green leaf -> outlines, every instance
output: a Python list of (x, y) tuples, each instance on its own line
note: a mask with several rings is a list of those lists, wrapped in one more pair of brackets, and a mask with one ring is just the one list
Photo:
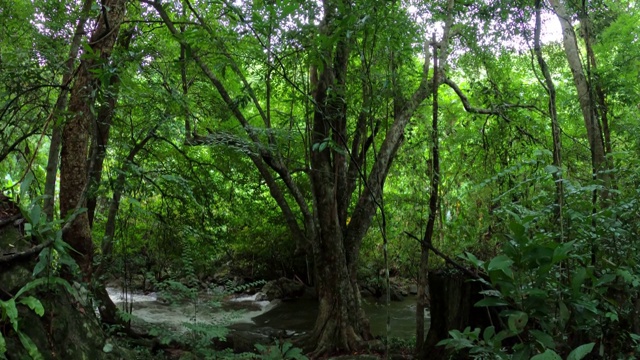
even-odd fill
[(511, 331), (516, 333), (520, 333), (524, 328), (528, 322), (528, 314), (521, 311), (517, 311), (509, 315), (508, 322), (508, 326)]
[(3, 356), (7, 351), (6, 342), (1, 332), (0, 333), (0, 357), (4, 357)]
[(27, 306), (37, 314), (37, 315), (42, 316), (44, 315), (44, 308), (41, 302), (36, 298), (31, 296), (26, 296), (28, 297), (21, 298), (18, 302)]
[(571, 241), (566, 243), (560, 245), (560, 246), (556, 247), (553, 254), (552, 263), (555, 264), (564, 260), (568, 258), (569, 253), (572, 249), (574, 245), (575, 241)]
[(33, 273), (33, 277), (35, 277), (41, 273), (44, 269), (46, 269), (49, 264), (50, 260), (51, 249), (49, 247), (45, 247), (40, 253), (38, 257), (38, 261), (34, 267)]
[(544, 353), (536, 355), (531, 358), (531, 360), (562, 360), (562, 358), (554, 351), (550, 349), (546, 349)]
[(24, 179), (20, 185), (20, 199), (24, 199), (32, 181), (34, 180), (34, 176), (32, 171), (28, 171)]
[(2, 307), (4, 313), (8, 318), (13, 327), (14, 331), (18, 331), (18, 312), (14, 298), (12, 298), (6, 301), (0, 301), (0, 307)]
[(483, 299), (474, 304), (475, 307), (483, 307), (500, 306), (504, 306), (508, 305), (508, 302), (500, 298), (492, 297), (487, 297)]
[(484, 264), (484, 262), (480, 260), (473, 254), (469, 252), (465, 252), (466, 258), (464, 258), (475, 266), (479, 268), (482, 268)]
[(552, 336), (548, 334), (538, 330), (529, 330), (529, 334), (533, 335), (537, 342), (539, 342), (545, 348), (555, 349), (556, 345), (554, 341)]
[(491, 343), (495, 335), (495, 328), (494, 326), (490, 326), (486, 328), (485, 329), (483, 335), (483, 340), (487, 343)]
[(41, 213), (41, 209), (39, 205), (38, 204), (34, 204), (31, 210), (29, 215), (30, 217), (30, 221), (35, 229), (40, 222)]
[(567, 360), (580, 360), (582, 359), (590, 353), (591, 353), (594, 347), (595, 343), (591, 343), (582, 345), (576, 348), (568, 355)]
[(598, 279), (599, 280), (595, 282), (594, 287), (597, 287), (605, 285), (615, 280), (616, 276), (615, 274), (604, 274), (603, 276)]
[(585, 282), (587, 276), (587, 272), (586, 268), (582, 267), (577, 270), (576, 270), (571, 279), (571, 289), (572, 293), (574, 296), (578, 296), (581, 292), (581, 288), (582, 286)]
[(112, 352), (114, 347), (113, 346), (111, 343), (106, 343), (103, 348), (103, 352), (105, 353), (109, 353)]
[(21, 343), (33, 360), (44, 360), (44, 358), (33, 341), (25, 334), (19, 331), (17, 331), (17, 333)]
[(559, 168), (553, 165), (548, 165), (545, 167), (545, 171), (550, 174), (554, 174), (558, 172), (559, 172)]
[(512, 233), (513, 237), (517, 240), (523, 240), (524, 238), (526, 227), (519, 222), (515, 221), (511, 221), (509, 225), (509, 227)]
[(558, 305), (559, 309), (560, 319), (560, 324), (563, 329), (570, 317), (570, 311), (564, 302), (560, 301)]
[(500, 255), (493, 258), (488, 265), (487, 270), (489, 271), (493, 271), (497, 270), (501, 271), (506, 275), (510, 277), (513, 275), (510, 267), (514, 262), (508, 256), (504, 255)]
[(77, 298), (79, 296), (76, 290), (65, 280), (61, 278), (57, 277), (46, 277), (44, 278), (40, 278), (33, 280), (26, 284), (18, 291), (14, 297), (17, 298), (24, 293), (33, 289), (39, 286), (44, 285), (55, 284), (63, 286), (67, 291), (70, 294)]

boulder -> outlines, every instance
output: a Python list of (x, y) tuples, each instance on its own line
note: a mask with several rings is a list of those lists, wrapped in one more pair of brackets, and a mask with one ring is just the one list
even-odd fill
[(268, 301), (269, 299), (267, 295), (266, 294), (262, 292), (259, 292), (255, 294), (255, 301)]
[(305, 291), (305, 285), (301, 283), (282, 277), (282, 278), (268, 282), (262, 289), (261, 292), (265, 294), (268, 300), (271, 301), (275, 299), (293, 299), (298, 298), (304, 295)]

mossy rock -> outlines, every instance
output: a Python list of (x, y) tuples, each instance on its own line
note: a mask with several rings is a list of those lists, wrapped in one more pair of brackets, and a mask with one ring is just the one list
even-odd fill
[[(0, 264), (0, 287), (3, 292), (10, 293), (14, 293), (31, 280), (31, 276), (34, 263), (29, 259), (17, 259), (8, 263)], [(18, 220), (0, 227), (0, 257), (22, 252), (34, 246), (24, 239), (18, 223), (22, 220)]]
[[(92, 309), (83, 308), (71, 295), (60, 289), (32, 295), (40, 300), (45, 310), (45, 314), (41, 317), (24, 306), (19, 306), (19, 330), (31, 339), (45, 360), (63, 359), (68, 360), (106, 360), (129, 359), (133, 357), (132, 353), (115, 345), (105, 335)], [(8, 360), (29, 358), (26, 351), (12, 330), (9, 334), (4, 334), (7, 339), (7, 356)]]
[[(47, 290), (42, 287), (23, 295), (17, 301), (28, 295), (38, 299), (44, 309), (44, 315), (41, 317), (25, 305), (18, 304), (18, 330), (22, 335), (22, 342), (20, 336), (7, 321), (0, 321), (0, 330), (7, 346), (6, 358), (10, 360), (32, 359), (23, 343), (31, 343), (45, 360), (110, 360), (135, 358), (133, 353), (113, 345), (103, 332), (92, 307), (83, 307), (80, 302), (59, 285), (51, 285)], [(0, 196), (0, 220), (4, 221), (0, 227), (0, 256), (4, 257), (25, 252), (35, 246), (24, 238), (17, 208)], [(5, 261), (0, 266), (0, 300), (6, 301), (22, 287), (34, 279), (32, 274), (37, 254)]]

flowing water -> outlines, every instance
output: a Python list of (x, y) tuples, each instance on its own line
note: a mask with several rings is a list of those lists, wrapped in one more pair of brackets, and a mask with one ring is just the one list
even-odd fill
[[(216, 303), (212, 302), (213, 296), (206, 294), (201, 294), (198, 298), (197, 304), (190, 303), (179, 305), (169, 305), (159, 300), (155, 293), (145, 294), (129, 294), (125, 297), (118, 289), (108, 288), (109, 295), (115, 303), (120, 305), (126, 302), (132, 304), (133, 315), (149, 323), (164, 324), (177, 328), (186, 322), (196, 321), (214, 324), (227, 325), (233, 328), (245, 330), (257, 330), (261, 328), (269, 328), (283, 330), (292, 333), (301, 333), (311, 331), (317, 315), (318, 302), (314, 300), (301, 299), (290, 301), (256, 301), (256, 296), (242, 296), (224, 300)], [(412, 296), (406, 298), (402, 301), (393, 301), (388, 307), (371, 299), (365, 298), (363, 306), (371, 324), (371, 330), (374, 335), (384, 336), (386, 332), (387, 314), (390, 318), (389, 337), (409, 338), (415, 335), (416, 298)], [(425, 322), (427, 327), (429, 322), (429, 314), (425, 312)]]

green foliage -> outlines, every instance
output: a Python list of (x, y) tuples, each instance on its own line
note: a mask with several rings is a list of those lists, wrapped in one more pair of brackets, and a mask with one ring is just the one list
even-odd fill
[[(362, 157), (354, 194), (347, 202), (348, 215), (368, 188), (361, 178), (369, 176), (386, 134), (393, 128), (397, 115), (421, 80), (425, 41), (446, 16), (445, 1), (392, 3), (377, 0), (355, 1), (348, 10), (337, 5), (335, 22), (325, 28), (319, 3), (287, 0), (275, 2), (193, 2), (187, 10), (179, 1), (164, 4), (190, 49), (183, 49), (147, 6), (129, 6), (127, 18), (136, 20), (136, 34), (129, 49), (116, 48), (110, 60), (90, 72), (100, 80), (95, 110), (100, 110), (113, 90), (108, 84), (113, 74), (119, 75), (119, 89), (101, 182), (91, 192), (99, 201), (92, 232), (97, 244), (104, 235), (107, 208), (117, 191), (122, 192), (114, 239), (115, 277), (143, 275), (171, 302), (192, 303), (197, 320), (199, 287), (202, 283), (223, 282), (233, 275), (248, 279), (303, 276), (313, 267), (313, 255), (298, 256), (305, 245), (283, 220), (282, 204), (288, 204), (300, 229), (311, 229), (297, 206), (301, 198), (314, 211), (310, 156), (323, 152), (352, 159)], [(608, 110), (612, 152), (607, 155), (615, 185), (610, 200), (594, 204), (592, 198), (604, 185), (593, 180), (588, 143), (572, 75), (559, 37), (542, 44), (556, 88), (556, 102), (562, 129), (562, 166), (552, 165), (548, 94), (530, 54), (532, 3), (517, 1), (455, 1), (450, 61), (442, 65), (448, 79), (457, 83), (472, 107), (494, 110), (491, 115), (475, 114), (461, 106), (461, 97), (444, 83), (439, 90), (441, 193), (434, 246), (451, 255), (469, 252), (465, 257), (485, 274), (492, 288), (478, 306), (502, 307), (502, 330), (462, 331), (457, 340), (475, 336), (492, 350), (521, 336), (531, 356), (556, 353), (567, 357), (574, 346), (595, 342), (603, 349), (637, 354), (638, 335), (628, 332), (636, 315), (633, 304), (640, 295), (639, 193), (640, 126), (638, 122), (640, 51), (638, 1), (588, 1), (582, 14), (593, 23), (593, 54), (583, 54), (593, 92), (604, 91), (606, 103), (594, 107), (599, 117)], [(70, 247), (62, 240), (62, 226), (73, 218), (45, 221), (41, 193), (53, 124), (63, 124), (67, 114), (51, 119), (61, 87), (60, 81), (81, 2), (23, 1), (4, 1), (0, 19), (0, 183), (5, 192), (24, 203), (25, 233), (43, 247), (33, 272), (34, 284), (57, 283), (75, 291), (55, 277), (63, 265), (75, 269)], [(424, 102), (408, 121), (403, 141), (384, 184), (385, 225), (390, 267), (405, 277), (417, 277), (420, 244), (404, 237), (405, 231), (421, 235), (428, 215), (432, 106)], [(341, 40), (350, 44), (343, 88), (330, 88), (329, 97), (344, 107), (346, 139), (339, 139), (335, 129), (313, 141), (314, 100), (311, 68), (324, 72)], [(378, 213), (360, 249), (360, 276), (369, 287), (382, 289), (382, 217)], [(557, 219), (554, 177), (563, 175), (564, 203), (561, 219)], [(201, 70), (204, 63), (226, 88), (229, 104)], [(132, 160), (130, 150), (153, 128), (156, 137)], [(39, 311), (37, 299), (23, 295), (14, 302)], [(264, 180), (268, 174), (284, 195), (276, 203), (273, 190)], [(256, 161), (274, 164), (266, 173), (255, 170)], [(83, 57), (97, 57), (83, 39)], [(286, 191), (293, 186), (300, 190), (300, 199)], [(243, 125), (234, 119), (238, 112), (249, 121)], [(359, 135), (363, 141), (352, 148), (349, 142)], [(95, 19), (101, 9), (94, 4), (90, 16)], [(441, 266), (442, 260), (431, 257), (431, 267)], [(586, 53), (585, 34), (577, 40)], [(240, 292), (256, 283), (236, 287)], [(124, 174), (122, 187), (115, 183)]]
[(275, 345), (267, 346), (259, 344), (255, 345), (256, 349), (260, 352), (260, 359), (267, 360), (308, 360), (308, 358), (303, 354), (302, 349), (295, 347), (289, 342), (285, 342), (281, 343), (276, 340)]
[[(571, 227), (564, 229), (569, 235), (545, 230), (547, 215), (542, 211), (529, 210), (518, 207), (503, 210), (510, 219), (507, 233), (499, 254), (486, 262), (468, 252), (462, 257), (485, 274), (488, 281), (482, 280), (489, 289), (483, 292), (484, 298), (475, 306), (496, 308), (502, 320), (499, 331), (495, 328), (455, 331), (441, 344), (457, 350), (465, 349), (471, 354), (493, 354), (502, 358), (518, 358), (535, 355), (535, 359), (555, 359), (564, 354), (565, 358), (579, 359), (591, 352), (597, 342), (601, 353), (616, 354), (636, 353), (637, 349), (633, 342), (632, 321), (624, 321), (635, 314), (635, 301), (640, 283), (638, 279), (637, 254), (628, 253), (636, 247), (632, 239), (620, 241), (629, 234), (624, 223), (610, 220), (605, 228), (606, 219), (628, 216), (623, 211), (624, 207), (612, 206), (597, 219), (598, 226), (595, 231), (589, 214), (589, 207), (578, 202), (565, 210), (572, 220)], [(573, 196), (591, 192), (594, 188), (568, 186)], [(616, 247), (610, 247), (604, 231), (617, 234)], [(511, 346), (512, 352), (505, 352), (505, 340), (515, 338), (519, 339)], [(599, 252), (595, 254), (594, 239), (598, 239)], [(557, 241), (562, 235), (566, 236), (563, 242)]]

